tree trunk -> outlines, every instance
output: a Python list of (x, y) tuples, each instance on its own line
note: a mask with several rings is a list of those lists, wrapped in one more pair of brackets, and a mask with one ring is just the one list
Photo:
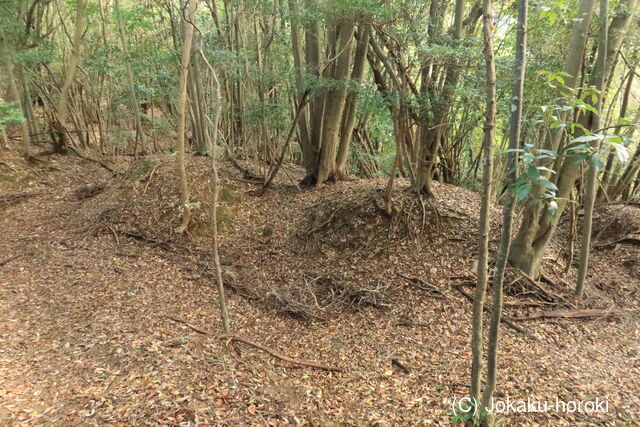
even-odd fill
[[(294, 63), (296, 70), (296, 83), (298, 94), (297, 100), (299, 105), (301, 100), (302, 94), (305, 90), (304, 85), (304, 79), (305, 73), (301, 29), (299, 8), (296, 0), (289, 0), (289, 6), (291, 18), (291, 29), (292, 47)], [(309, 130), (309, 112), (305, 109), (299, 119), (300, 146), (302, 153), (303, 163), (308, 175), (315, 173), (315, 163), (316, 151), (311, 144)]]
[[(8, 100), (13, 102), (23, 113), (26, 117), (25, 110), (23, 107), (21, 98), (14, 74), (14, 64), (8, 61), (5, 66), (8, 80), (8, 85), (7, 96)], [(27, 154), (29, 153), (31, 144), (30, 139), (30, 131), (27, 123), (24, 119), (20, 124), (24, 147)], [(4, 35), (0, 33), (0, 36), (4, 39)]]
[[(309, 145), (307, 150), (303, 150), (304, 160), (306, 175), (301, 184), (307, 186), (316, 184), (320, 157), (324, 114), (325, 96), (321, 93), (312, 95), (310, 102), (310, 108)], [(320, 39), (320, 28), (317, 19), (309, 20), (305, 25), (305, 58), (308, 69), (312, 73), (317, 77), (321, 77), (321, 73), (320, 64), (321, 60)], [(314, 3), (310, 0), (306, 1), (307, 6), (312, 7)]]
[(506, 168), (507, 172), (507, 194), (503, 209), (503, 224), (494, 272), (492, 288), (493, 296), (492, 301), (491, 320), (488, 338), (487, 373), (487, 379), (482, 397), (482, 408), (488, 407), (496, 387), (499, 333), (500, 324), (503, 305), (503, 281), (510, 249), (515, 199), (513, 187), (517, 177), (518, 152), (521, 130), (521, 123), (524, 89), (526, 40), (528, 5), (528, 0), (518, 0), (518, 22), (515, 61), (515, 71), (510, 122), (509, 127), (509, 150)]
[(142, 115), (135, 91), (135, 86), (133, 72), (128, 57), (128, 45), (125, 34), (124, 27), (120, 18), (120, 11), (119, 0), (114, 0), (114, 7), (115, 17), (117, 21), (120, 40), (121, 41), (122, 51), (126, 59), (124, 62), (127, 78), (130, 104), (133, 111), (136, 131), (136, 141), (140, 141), (141, 154), (145, 154), (146, 144), (146, 137), (142, 125), (141, 117)]
[(492, 0), (484, 0), (483, 7), (483, 25), (484, 51), (486, 70), (486, 117), (484, 129), (483, 148), (484, 165), (483, 170), (482, 197), (480, 210), (477, 283), (474, 296), (472, 322), (472, 337), (471, 341), (472, 355), (471, 388), (471, 396), (476, 402), (480, 402), (483, 347), (483, 319), (484, 303), (488, 277), (488, 247), (490, 227), (491, 186), (493, 159), (493, 142), (495, 137), (496, 117), (496, 79), (494, 49), (493, 47)]
[[(349, 148), (356, 120), (357, 112), (357, 93), (352, 87), (347, 96), (340, 134), (340, 138), (337, 162), (337, 171), (340, 176), (344, 176), (348, 173), (346, 169)], [(351, 78), (353, 83), (360, 84), (364, 74), (364, 68), (371, 31), (369, 24), (361, 24), (355, 53), (354, 62)]]
[(73, 39), (72, 42), (72, 50), (67, 69), (66, 75), (56, 108), (55, 129), (57, 138), (54, 142), (54, 151), (61, 154), (66, 153), (67, 141), (67, 134), (66, 123), (68, 112), (68, 102), (69, 92), (74, 80), (77, 66), (80, 60), (82, 36), (83, 35), (85, 0), (77, 0), (76, 7), (76, 15)]
[[(533, 196), (525, 206), (522, 222), (517, 235), (513, 241), (509, 259), (511, 265), (522, 270), (532, 276), (537, 276), (539, 267), (543, 259), (544, 253), (556, 228), (558, 220), (565, 206), (565, 200), (559, 200), (557, 212), (553, 216), (548, 212), (545, 204)], [(575, 87), (588, 35), (588, 30), (592, 18), (595, 0), (581, 0), (577, 17), (574, 25), (564, 70), (570, 77), (565, 78), (565, 85), (569, 90)], [(567, 174), (560, 172), (558, 187), (559, 188), (557, 196), (566, 199), (570, 192), (575, 180), (575, 170), (567, 170)], [(562, 135), (562, 130), (552, 129), (546, 135), (544, 148), (554, 151), (558, 150)], [(535, 196), (541, 194), (545, 188), (537, 187), (530, 190)], [(561, 98), (568, 95), (566, 91), (561, 89), (557, 95)], [(574, 167), (577, 171), (578, 164), (567, 164), (568, 168)], [(566, 113), (560, 113), (560, 120), (566, 119)]]
[(177, 109), (177, 145), (176, 149), (177, 171), (179, 180), (180, 198), (180, 206), (182, 210), (182, 222), (176, 231), (179, 233), (186, 231), (190, 220), (190, 209), (188, 205), (189, 201), (188, 186), (185, 165), (185, 135), (187, 92), (187, 83), (191, 51), (191, 47), (194, 28), (193, 21), (197, 4), (197, 0), (189, 0), (182, 20), (183, 28), (183, 42), (180, 67), (179, 86), (179, 95)]
[(330, 49), (331, 54), (329, 60), (333, 61), (329, 68), (328, 78), (332, 79), (332, 86), (326, 93), (322, 135), (320, 165), (319, 163), (317, 183), (338, 179), (336, 158), (337, 154), (340, 126), (346, 101), (347, 87), (346, 80), (350, 71), (353, 46), (354, 20), (339, 18), (335, 24), (335, 35), (331, 35), (331, 39), (335, 38), (335, 42), (331, 40)]
[[(598, 174), (597, 157), (597, 152), (591, 156), (586, 188), (585, 186), (585, 200), (583, 225), (580, 256), (577, 282), (575, 292), (578, 299), (582, 299), (588, 266), (592, 226), (593, 213), (595, 198), (597, 190), (597, 178)], [(601, 92), (597, 107), (598, 113), (593, 115), (592, 124), (593, 130), (601, 128), (601, 118), (604, 108), (603, 96), (607, 69), (607, 50), (608, 44), (607, 40), (608, 34), (608, 0), (600, 0), (600, 30), (598, 44), (598, 52), (594, 74), (595, 88)]]
[(221, 86), (216, 71), (209, 63), (201, 50), (199, 52), (205, 63), (211, 72), (215, 87), (214, 90), (216, 103), (214, 119), (212, 124), (213, 130), (211, 153), (211, 169), (212, 173), (211, 184), (211, 200), (210, 219), (212, 230), (212, 247), (213, 257), (219, 296), (219, 304), (223, 329), (224, 333), (229, 336), (231, 329), (226, 301), (219, 254), (219, 245), (217, 221), (217, 204), (219, 192), (219, 180), (217, 164), (217, 130), (219, 122), (222, 105)]
[[(457, 67), (453, 66), (447, 69), (440, 100), (434, 112), (423, 111), (423, 122), (420, 126), (420, 147), (418, 153), (417, 173), (415, 185), (417, 191), (429, 197), (433, 197), (432, 186), (432, 181), (436, 162), (441, 143), (446, 130), (448, 117), (454, 98), (459, 75)], [(452, 36), (457, 45), (463, 33), (463, 17), (465, 0), (456, 0)], [(430, 79), (427, 75), (429, 71), (428, 67), (423, 67), (422, 74), (422, 82), (423, 102), (428, 100), (427, 92)]]

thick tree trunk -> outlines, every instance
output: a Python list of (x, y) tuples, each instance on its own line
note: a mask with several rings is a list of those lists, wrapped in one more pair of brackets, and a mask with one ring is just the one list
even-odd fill
[(85, 0), (77, 0), (76, 7), (76, 15), (72, 45), (72, 50), (68, 65), (65, 79), (60, 94), (56, 108), (55, 126), (55, 130), (57, 138), (54, 142), (54, 151), (61, 154), (66, 153), (66, 149), (68, 142), (66, 123), (68, 112), (68, 103), (69, 93), (75, 77), (76, 69), (80, 59), (81, 49), (82, 35), (84, 24), (84, 18)]
[[(420, 144), (418, 152), (418, 158), (415, 184), (416, 190), (429, 197), (433, 197), (432, 182), (436, 162), (441, 143), (446, 131), (448, 116), (455, 97), (455, 91), (459, 76), (459, 70), (454, 66), (447, 69), (440, 99), (435, 110), (427, 112), (423, 107), (423, 121), (420, 125), (419, 136)], [(459, 41), (463, 32), (463, 19), (465, 0), (456, 0), (454, 20), (452, 31), (452, 36), (455, 42)], [(423, 67), (422, 74), (421, 90), (424, 98), (422, 102), (427, 102), (430, 80), (428, 67)]]
[[(345, 176), (347, 172), (346, 168), (349, 148), (356, 120), (357, 106), (356, 100), (358, 94), (352, 89), (347, 96), (341, 128), (338, 154), (337, 161), (337, 171), (340, 176)], [(352, 82), (356, 84), (360, 84), (363, 78), (365, 65), (371, 30), (369, 24), (361, 24), (355, 53), (354, 62), (351, 78)]]
[[(13, 102), (23, 113), (26, 117), (26, 112), (23, 107), (21, 98), (14, 74), (14, 64), (8, 61), (5, 66), (8, 80), (8, 85), (7, 96), (8, 100)], [(26, 121), (20, 122), (24, 148), (27, 154), (30, 152), (30, 144), (31, 146), (29, 126)], [(0, 37), (4, 37), (4, 35), (0, 33)], [(5, 142), (6, 140), (6, 134), (5, 136)]]
[[(304, 61), (304, 55), (302, 43), (302, 26), (300, 22), (300, 15), (297, 0), (289, 0), (289, 6), (291, 18), (291, 27), (292, 49), (294, 64), (296, 71), (296, 83), (298, 94), (297, 102), (299, 106), (302, 95), (305, 90), (304, 85), (305, 68)], [(302, 153), (303, 164), (306, 170), (308, 175), (315, 173), (316, 159), (317, 153), (311, 144), (309, 130), (309, 113), (306, 108), (299, 119), (299, 124), (300, 146)]]
[[(309, 139), (308, 148), (303, 152), (306, 175), (301, 184), (306, 186), (309, 185), (314, 185), (318, 182), (317, 178), (320, 158), (324, 115), (325, 97), (323, 93), (314, 93), (310, 98)], [(309, 72), (313, 74), (317, 77), (321, 77), (321, 66), (320, 31), (319, 22), (315, 19), (305, 22), (305, 59)], [(313, 9), (313, 1), (307, 0), (306, 4)]]
[(624, 40), (627, 36), (628, 30), (634, 23), (638, 21), (638, 16), (637, 9), (640, 4), (640, 0), (625, 0), (618, 5), (619, 10), (613, 17), (608, 28), (607, 45), (607, 55), (606, 60), (608, 71), (605, 77), (605, 88), (611, 82), (613, 75), (613, 68), (614, 60), (620, 49)]
[[(526, 204), (521, 224), (517, 235), (512, 243), (509, 261), (512, 266), (520, 269), (532, 276), (537, 276), (539, 267), (543, 259), (544, 253), (555, 231), (559, 217), (563, 211), (568, 197), (574, 184), (576, 175), (579, 167), (574, 158), (569, 158), (560, 166), (557, 185), (558, 189), (557, 196), (561, 198), (558, 202), (558, 208), (556, 214), (551, 216), (546, 204), (534, 197)], [(567, 58), (564, 70), (570, 77), (565, 77), (565, 85), (568, 90), (575, 87), (580, 68), (595, 4), (595, 0), (581, 0), (577, 17), (573, 29)], [(551, 129), (547, 134), (545, 141), (544, 148), (554, 151), (558, 150), (561, 140), (562, 130)], [(539, 195), (545, 190), (541, 186), (531, 190), (534, 195)], [(567, 96), (566, 90), (559, 90), (558, 97)], [(565, 120), (566, 113), (560, 113), (560, 120)]]
[(335, 37), (335, 42), (331, 40), (330, 49), (331, 54), (329, 60), (333, 61), (329, 68), (328, 78), (332, 80), (332, 86), (326, 93), (321, 144), (321, 154), (317, 177), (317, 183), (322, 183), (328, 180), (337, 179), (337, 165), (336, 160), (340, 127), (346, 101), (347, 89), (347, 79), (351, 65), (353, 46), (354, 20), (346, 18), (339, 18), (335, 24), (335, 35), (331, 35), (331, 38)]

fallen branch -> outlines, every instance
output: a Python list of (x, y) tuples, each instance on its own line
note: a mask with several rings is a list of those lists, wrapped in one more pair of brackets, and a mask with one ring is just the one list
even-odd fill
[(1, 261), (0, 262), (0, 267), (5, 265), (10, 262), (21, 257), (23, 255), (18, 254), (17, 255), (11, 256)]
[(162, 249), (166, 251), (172, 252), (173, 248), (168, 241), (155, 238), (149, 236), (142, 233), (132, 231), (120, 230), (115, 230), (118, 234), (135, 239), (136, 240), (153, 244)]
[[(541, 341), (536, 337), (527, 331), (516, 325), (510, 320), (502, 315), (501, 322), (508, 326), (512, 329), (525, 335), (537, 341)], [(468, 300), (472, 303), (474, 299), (471, 295), (466, 292), (459, 286), (454, 286), (455, 289)], [(484, 311), (491, 314), (491, 309), (484, 305)]]
[(596, 249), (600, 249), (610, 247), (620, 243), (628, 243), (636, 245), (640, 245), (640, 238), (634, 236), (628, 235), (610, 242), (605, 243), (601, 244), (595, 246)]
[(169, 315), (165, 315), (166, 318), (175, 322), (183, 324), (188, 327), (194, 331), (203, 335), (209, 336), (213, 335), (213, 333), (209, 331), (200, 328), (180, 318), (174, 317)]
[(79, 157), (85, 160), (91, 161), (96, 163), (112, 173), (113, 175), (117, 175), (118, 171), (111, 165), (99, 159), (94, 158), (83, 154), (77, 149), (70, 145), (68, 147), (72, 151)]
[(527, 320), (543, 318), (589, 318), (593, 317), (604, 318), (616, 315), (631, 313), (640, 313), (640, 309), (584, 309), (582, 310), (554, 310), (533, 312), (526, 316), (514, 317), (513, 320)]
[(561, 302), (567, 304), (570, 302), (564, 297), (560, 295), (554, 293), (544, 288), (533, 278), (521, 270), (519, 269), (512, 269), (528, 282), (539, 294), (544, 297), (547, 301), (555, 303)]
[(430, 325), (426, 323), (420, 322), (402, 321), (398, 321), (400, 322), (395, 323), (395, 326), (406, 327), (429, 327)]
[(408, 368), (397, 359), (391, 359), (391, 365), (394, 367), (396, 367), (401, 370), (404, 374), (408, 375), (411, 373), (410, 372), (409, 368)]
[[(343, 372), (343, 369), (329, 366), (309, 361), (296, 359), (283, 355), (262, 345), (238, 336), (224, 336), (230, 341), (234, 341), (243, 343), (263, 351), (278, 359), (294, 364), (332, 372)], [(198, 333), (208, 336), (214, 336), (212, 332), (202, 329), (182, 319), (169, 315), (165, 315), (166, 318), (175, 322), (183, 324)]]
[(29, 199), (34, 197), (40, 193), (34, 192), (19, 192), (17, 193), (11, 193), (0, 196), (0, 210), (16, 205)]
[(248, 182), (256, 184), (257, 183), (264, 183), (264, 178), (255, 174), (249, 169), (241, 165), (235, 157), (231, 154), (230, 150), (227, 150), (227, 156), (233, 165), (237, 169), (242, 172), (243, 176)]
[(418, 289), (426, 291), (438, 295), (437, 298), (444, 298), (445, 296), (442, 291), (435, 286), (426, 282), (420, 278), (407, 276), (399, 272), (398, 271), (398, 276), (415, 285)]
[(338, 368), (303, 360), (300, 360), (289, 357), (276, 352), (264, 346), (241, 337), (236, 336), (232, 336), (228, 338), (233, 341), (237, 341), (256, 348), (261, 350), (279, 359), (295, 364), (309, 367), (313, 368), (327, 371), (340, 372), (344, 372), (343, 368)]

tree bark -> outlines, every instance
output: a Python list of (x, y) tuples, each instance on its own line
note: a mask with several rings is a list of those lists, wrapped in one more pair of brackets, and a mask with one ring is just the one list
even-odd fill
[(484, 160), (482, 190), (482, 198), (480, 212), (478, 254), (478, 265), (477, 282), (474, 297), (473, 308), (471, 345), (472, 351), (471, 396), (476, 402), (480, 402), (483, 347), (483, 319), (484, 303), (488, 277), (488, 247), (490, 226), (491, 186), (493, 159), (493, 142), (495, 137), (496, 115), (496, 77), (493, 41), (493, 26), (492, 21), (493, 15), (492, 0), (484, 0), (483, 7), (483, 28), (486, 83), (486, 106), (483, 145), (483, 154)]
[(61, 154), (66, 153), (66, 148), (68, 143), (66, 123), (68, 112), (68, 104), (69, 92), (74, 80), (76, 73), (76, 69), (80, 60), (82, 36), (84, 24), (85, 0), (77, 0), (76, 7), (76, 15), (72, 45), (72, 51), (67, 70), (66, 77), (63, 84), (56, 108), (55, 129), (58, 138), (54, 142), (54, 151)]
[[(304, 62), (304, 55), (302, 43), (302, 26), (300, 22), (300, 12), (298, 6), (297, 0), (288, 0), (291, 19), (291, 27), (292, 49), (294, 64), (296, 71), (296, 83), (298, 94), (297, 100), (299, 105), (301, 101), (302, 94), (305, 90), (304, 85), (304, 78), (306, 74)], [(316, 151), (311, 144), (309, 130), (309, 112), (305, 109), (299, 119), (299, 124), (300, 146), (302, 153), (303, 164), (306, 170), (308, 175), (315, 173), (315, 161)]]
[[(446, 130), (448, 117), (454, 98), (459, 75), (459, 71), (454, 64), (446, 70), (444, 82), (440, 100), (435, 111), (423, 111), (423, 117), (419, 132), (420, 144), (418, 152), (417, 174), (415, 184), (416, 190), (429, 197), (433, 197), (432, 183), (437, 156)], [(463, 19), (465, 0), (456, 0), (454, 20), (452, 31), (452, 37), (457, 45), (463, 33)], [(430, 78), (426, 75), (429, 71), (428, 67), (423, 67), (422, 74), (422, 83), (423, 103), (428, 100)]]
[(337, 154), (340, 126), (346, 101), (347, 87), (346, 81), (351, 67), (353, 44), (353, 36), (355, 25), (353, 19), (347, 18), (339, 18), (335, 23), (335, 35), (330, 35), (332, 40), (335, 36), (335, 41), (331, 40), (330, 49), (331, 55), (329, 59), (332, 63), (329, 67), (328, 78), (332, 80), (331, 87), (326, 93), (321, 144), (321, 154), (317, 177), (317, 183), (323, 183), (329, 180), (338, 179), (336, 158)]
[(210, 218), (212, 233), (212, 251), (219, 296), (219, 304), (223, 329), (226, 335), (231, 334), (231, 328), (226, 300), (219, 254), (219, 244), (217, 220), (217, 204), (219, 192), (219, 179), (217, 163), (217, 130), (220, 118), (222, 105), (221, 85), (215, 70), (209, 63), (201, 50), (199, 52), (205, 63), (211, 72), (214, 83), (214, 89), (216, 104), (214, 118), (212, 125), (213, 129), (213, 135), (211, 143), (211, 170), (212, 174), (211, 183), (211, 200)]
[(503, 209), (503, 223), (500, 241), (493, 278), (492, 291), (493, 292), (491, 321), (488, 338), (487, 378), (482, 397), (482, 408), (488, 407), (496, 387), (498, 357), (499, 329), (503, 305), (503, 281), (510, 249), (515, 199), (513, 187), (517, 177), (518, 152), (521, 130), (521, 125), (524, 89), (526, 38), (528, 14), (528, 0), (518, 0), (518, 19), (515, 61), (514, 81), (510, 122), (509, 149), (507, 164), (507, 194)]
[(146, 137), (142, 125), (141, 117), (142, 115), (135, 91), (135, 86), (133, 72), (128, 57), (128, 45), (125, 34), (124, 27), (120, 18), (120, 11), (119, 0), (114, 0), (114, 10), (116, 17), (121, 44), (123, 53), (126, 59), (124, 64), (127, 76), (128, 89), (129, 93), (129, 99), (134, 116), (136, 132), (136, 141), (140, 141), (141, 153), (144, 154), (146, 145)]
[[(553, 216), (548, 212), (545, 204), (533, 196), (526, 205), (518, 233), (512, 243), (509, 261), (512, 266), (520, 269), (531, 276), (537, 276), (539, 267), (543, 259), (543, 255), (555, 231), (558, 220), (565, 206), (565, 200), (559, 200), (557, 212)], [(580, 68), (595, 4), (595, 0), (581, 0), (577, 17), (573, 28), (564, 70), (569, 75), (564, 81), (566, 89), (562, 88), (557, 92), (560, 98), (568, 96), (568, 90), (575, 87)], [(559, 179), (566, 181), (558, 184), (558, 197), (567, 198), (575, 179), (574, 171), (568, 171), (571, 176), (561, 173)], [(561, 141), (562, 131), (557, 129), (551, 129), (545, 139), (544, 148), (554, 151), (557, 151)], [(536, 196), (542, 193), (545, 189), (541, 187), (532, 188), (531, 192)], [(560, 113), (560, 120), (564, 120), (567, 113)], [(571, 185), (567, 185), (570, 180)]]
[(194, 26), (193, 21), (197, 4), (197, 0), (189, 0), (186, 9), (185, 14), (182, 18), (183, 28), (183, 42), (180, 66), (179, 87), (179, 95), (177, 109), (177, 144), (176, 151), (177, 171), (179, 180), (180, 198), (180, 206), (182, 210), (182, 222), (176, 231), (179, 233), (186, 231), (190, 220), (190, 215), (188, 186), (185, 165), (185, 134), (188, 75)]
[[(576, 297), (580, 300), (583, 296), (585, 282), (588, 268), (594, 204), (597, 191), (598, 161), (596, 152), (590, 157), (590, 166), (585, 191), (584, 214), (581, 246), (577, 281), (575, 291)], [(604, 108), (603, 96), (607, 69), (608, 27), (608, 0), (600, 0), (600, 28), (598, 44), (598, 52), (594, 74), (595, 88), (601, 92), (597, 106), (598, 114), (593, 114), (592, 125), (594, 130), (600, 128), (601, 118)]]
[[(346, 176), (347, 172), (346, 168), (349, 148), (355, 125), (357, 113), (357, 93), (352, 87), (347, 96), (341, 128), (337, 162), (337, 172), (339, 176)], [(353, 69), (351, 76), (351, 81), (356, 84), (360, 84), (363, 78), (367, 51), (369, 44), (371, 29), (369, 25), (365, 23), (360, 25), (360, 32), (356, 46)]]

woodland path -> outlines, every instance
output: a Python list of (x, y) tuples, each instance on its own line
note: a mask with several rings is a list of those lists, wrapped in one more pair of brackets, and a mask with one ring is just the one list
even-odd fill
[[(250, 424), (294, 424), (312, 421), (318, 426), (346, 420), (359, 425), (448, 424), (451, 398), (464, 395), (467, 381), (469, 304), (454, 292), (447, 292), (447, 300), (405, 301), (387, 312), (373, 309), (349, 314), (320, 326), (307, 326), (230, 294), (230, 308), (236, 332), (292, 356), (338, 365), (348, 372), (335, 374), (291, 367), (244, 346), (241, 357), (234, 355), (221, 339), (205, 337), (165, 318), (165, 314), (177, 315), (208, 330), (219, 331), (215, 290), (160, 249), (106, 233), (95, 233), (77, 213), (80, 203), (72, 191), (85, 182), (72, 176), (92, 180), (105, 172), (94, 166), (68, 160), (57, 164), (58, 170), (28, 190), (36, 196), (0, 211), (0, 261), (9, 260), (0, 270), (0, 424), (78, 425), (91, 424), (156, 424), (205, 423), (229, 425)], [(524, 398), (577, 400), (609, 397), (611, 413), (594, 416), (579, 414), (535, 414), (510, 416), (508, 424), (592, 424), (597, 420), (612, 425), (637, 425), (640, 418), (640, 327), (637, 317), (608, 321), (538, 321), (520, 324), (541, 339), (540, 344), (510, 330), (504, 332), (499, 383), (502, 393), (512, 399)], [(407, 328), (395, 325), (407, 313), (418, 326)], [(408, 375), (390, 364), (394, 358), (410, 369)]]

